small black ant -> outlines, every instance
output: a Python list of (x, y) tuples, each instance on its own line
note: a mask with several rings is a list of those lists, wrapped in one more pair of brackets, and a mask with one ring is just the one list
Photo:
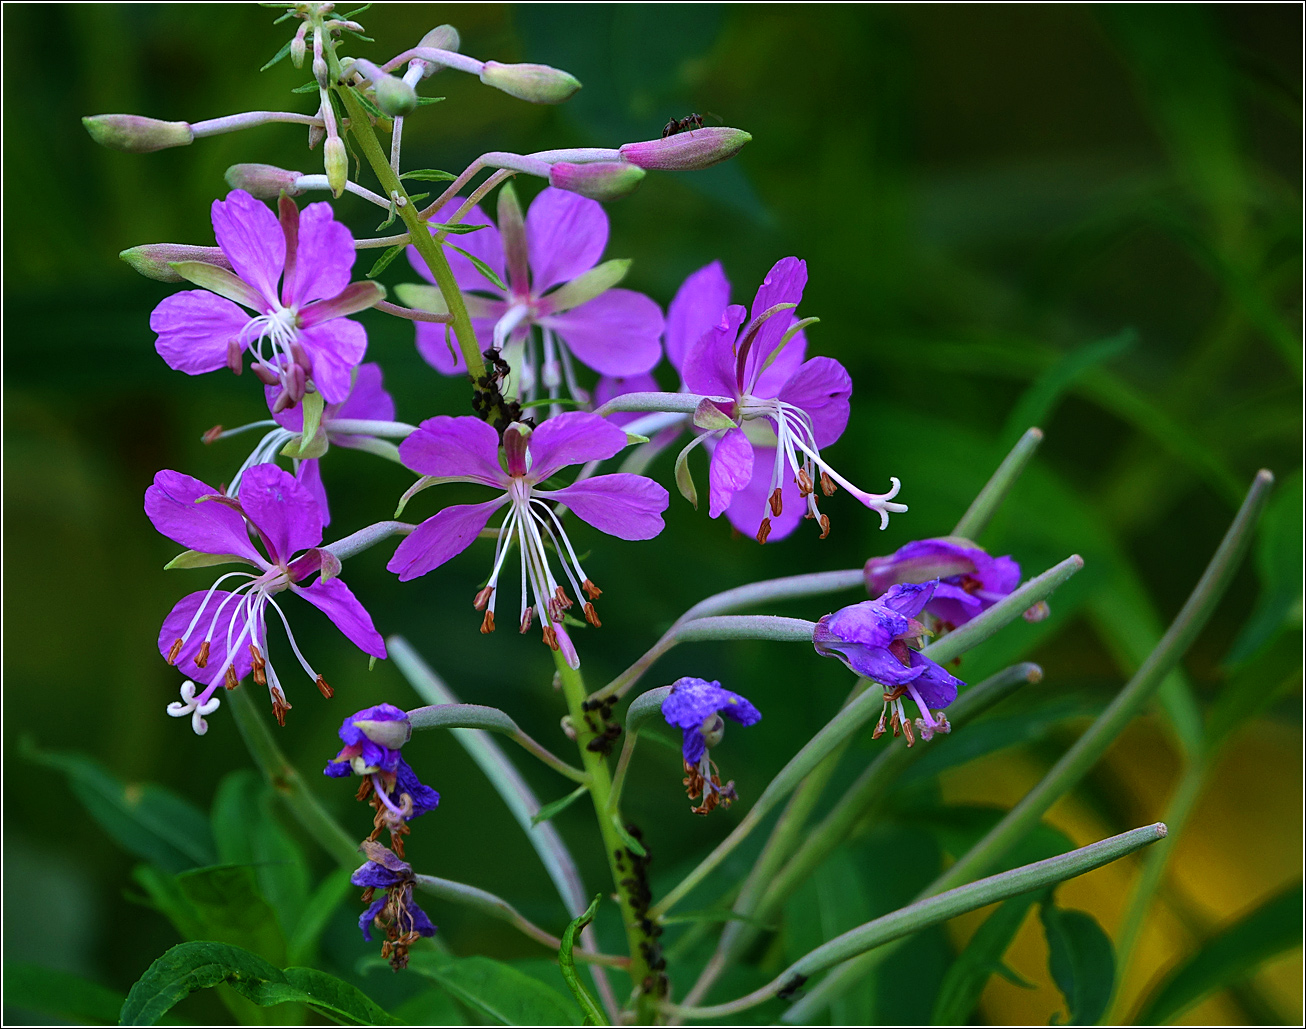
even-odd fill
[(704, 117), (696, 112), (678, 120), (673, 117), (663, 129), (662, 134), (663, 139), (682, 132), (702, 128), (704, 124)]

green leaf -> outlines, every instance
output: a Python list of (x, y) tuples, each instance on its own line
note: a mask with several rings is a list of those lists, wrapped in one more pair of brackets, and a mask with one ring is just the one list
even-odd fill
[(446, 97), (428, 97), (418, 96), (417, 100), (418, 106), (424, 106), (434, 104), (444, 101)]
[(1226, 664), (1237, 665), (1256, 655), (1291, 621), (1300, 626), (1302, 619), (1302, 587), (1303, 539), (1301, 530), (1303, 517), (1303, 478), (1300, 471), (1283, 482), (1267, 503), (1259, 525), (1254, 559), (1262, 588), (1256, 605), (1226, 657)]
[(21, 1008), (36, 1014), (53, 1016), (77, 1024), (117, 1024), (120, 1009), (125, 999), (122, 994), (68, 972), (51, 969), (25, 962), (5, 961), (3, 976), (5, 1008)]
[[(431, 226), (433, 232), (440, 234), (441, 236), (450, 234), (459, 235), (467, 234), (478, 231), (489, 226), (484, 223), (471, 225), (461, 223), (447, 224), (437, 224)], [(416, 200), (417, 196), (410, 198)], [(423, 194), (420, 196), (425, 196), (428, 194)]]
[(28, 740), (21, 745), (22, 756), (27, 760), (64, 773), (72, 792), (101, 827), (124, 849), (169, 871), (178, 871), (216, 862), (216, 854), (206, 818), (194, 805), (168, 790), (154, 784), (125, 784), (107, 771), (99, 762), (80, 754), (40, 751)]
[(467, 258), (483, 276), (501, 290), (508, 293), (508, 287), (491, 267), (479, 258), (446, 240), (445, 245)]
[(674, 468), (674, 479), (680, 493), (696, 510), (698, 506), (697, 492), (692, 475), (688, 465), (688, 455), (692, 448), (692, 444), (683, 449), (677, 457)]
[(1115, 957), (1111, 941), (1092, 915), (1087, 912), (1057, 908), (1052, 901), (1045, 901), (1039, 909), (1049, 948), (1048, 965), (1053, 978), (1064, 997), (1069, 1014), (1069, 1025), (1095, 1025), (1104, 1014), (1113, 992), (1115, 972)]
[(496, 1024), (511, 1025), (579, 1025), (578, 1012), (574, 1005), (555, 989), (504, 963), (482, 956), (455, 958), (430, 951), (410, 954), (409, 969), (435, 981), (456, 999)]
[(175, 1005), (191, 993), (226, 983), (259, 1007), (294, 1002), (305, 1003), (330, 1019), (350, 1025), (394, 1025), (396, 1021), (357, 988), (323, 972), (304, 968), (280, 969), (244, 949), (226, 944), (207, 941), (178, 944), (155, 961), (130, 991), (120, 1013), (120, 1025), (154, 1025)]
[(382, 272), (404, 251), (406, 244), (399, 244), (385, 250), (366, 274), (366, 278), (374, 279)]
[(1035, 893), (1006, 900), (982, 923), (966, 946), (948, 969), (936, 998), (932, 1019), (932, 1025), (967, 1025), (993, 972), (1009, 975), (1002, 959), (1025, 918), (1029, 908), (1038, 898)]
[(467, 1021), (462, 1009), (447, 992), (437, 987), (431, 987), (406, 1000), (394, 1009), (394, 1015), (400, 1024), (414, 1026), (427, 1026), (466, 1025)]
[(560, 799), (545, 805), (531, 818), (531, 824), (535, 825), (551, 819), (571, 805), (577, 799), (588, 792), (588, 785), (582, 784), (569, 794)]
[(165, 570), (200, 568), (232, 563), (240, 563), (249, 564), (248, 559), (235, 554), (211, 554), (199, 551), (185, 550), (163, 566)]
[(280, 452), (284, 456), (299, 459), (321, 458), (328, 450), (328, 442), (326, 432), (322, 431), (321, 422), (324, 406), (324, 399), (321, 393), (315, 390), (304, 394), (301, 405), (303, 416), (303, 428), (299, 435), (286, 444)]
[(584, 1016), (584, 1025), (606, 1025), (608, 1022), (602, 1010), (578, 977), (573, 954), (574, 943), (581, 930), (593, 920), (603, 895), (599, 893), (593, 900), (585, 912), (570, 922), (562, 935), (559, 953), (559, 965), (563, 976)]
[(368, 112), (372, 117), (387, 124), (388, 125), (392, 120), (389, 115), (385, 114), (361, 89), (353, 86), (347, 87), (358, 101)]
[(254, 869), (246, 865), (221, 865), (187, 872), (174, 877), (177, 894), (188, 906), (198, 924), (199, 932), (185, 933), (193, 939), (211, 940), (239, 946), (279, 964), (285, 960), (285, 947), (274, 910), (260, 892)]
[(294, 88), (292, 88), (291, 93), (302, 94), (317, 92), (320, 88), (316, 80), (312, 80)]
[(440, 169), (423, 169), (405, 172), (399, 175), (400, 180), (425, 181), (432, 182), (457, 180), (457, 175)]
[(1134, 1020), (1135, 1024), (1150, 1025), (1171, 1022), (1211, 993), (1244, 980), (1263, 963), (1283, 952), (1302, 945), (1303, 884), (1299, 883), (1273, 897), (1205, 942), (1198, 951), (1170, 970), (1148, 997)]
[(625, 827), (619, 815), (613, 815), (611, 822), (618, 835), (629, 850), (636, 855), (642, 857), (647, 856), (647, 851), (640, 842), (631, 835)]
[(628, 259), (614, 259), (602, 263), (566, 283), (546, 296), (554, 312), (563, 312), (595, 298), (621, 282), (626, 275), (632, 262)]
[(260, 73), (267, 70), (278, 63), (290, 53), (291, 46), (293, 42), (293, 36), (292, 39), (287, 41), (276, 54), (276, 55), (260, 68)]
[(334, 912), (351, 892), (350, 869), (341, 867), (327, 876), (308, 899), (299, 922), (287, 939), (286, 950), (288, 962), (292, 964), (310, 963), (316, 959), (319, 942)]

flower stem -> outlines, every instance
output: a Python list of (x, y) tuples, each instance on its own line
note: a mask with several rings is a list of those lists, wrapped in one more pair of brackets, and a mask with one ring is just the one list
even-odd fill
[(1043, 439), (1043, 431), (1033, 426), (1025, 432), (971, 504), (954, 529), (952, 535), (974, 540), (983, 532), (994, 513), (1026, 466)]
[(612, 785), (606, 760), (600, 750), (589, 745), (602, 738), (605, 727), (601, 709), (586, 704), (588, 697), (579, 670), (570, 668), (560, 652), (555, 652), (555, 662), (568, 708), (583, 766), (589, 777), (589, 788), (620, 907), (630, 953), (629, 971), (635, 988), (636, 1021), (640, 1024), (652, 1024), (656, 1018), (657, 1006), (665, 989), (665, 977), (654, 967), (660, 948), (647, 913), (648, 886), (638, 870), (645, 855), (636, 855), (618, 828), (620, 813), (610, 810)]

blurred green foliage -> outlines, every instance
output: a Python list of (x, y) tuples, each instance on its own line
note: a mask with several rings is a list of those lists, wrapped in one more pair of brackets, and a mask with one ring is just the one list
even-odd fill
[[(627, 284), (666, 304), (687, 272), (721, 258), (740, 302), (780, 256), (807, 259), (811, 349), (843, 361), (855, 380), (851, 428), (829, 455), (854, 482), (877, 489), (897, 474), (912, 510), (883, 533), (846, 498), (831, 501), (832, 538), (806, 532), (764, 549), (674, 499), (662, 537), (638, 546), (580, 533), (594, 578), (607, 589), (603, 630), (577, 634), (591, 687), (618, 672), (694, 600), (755, 578), (843, 567), (950, 528), (1016, 435), (1036, 418), (1048, 441), (981, 542), (1035, 573), (1074, 551), (1088, 562), (1040, 625), (1018, 624), (967, 659), (960, 674), (972, 680), (1023, 656), (1047, 670), (1038, 705), (1008, 704), (976, 728), (977, 752), (1007, 746), (1046, 766), (1066, 740), (1065, 720), (1100, 705), (1141, 659), (1189, 591), (1256, 468), (1274, 468), (1282, 484), (1257, 550), (1164, 696), (1171, 739), (1191, 753), (1209, 709), (1217, 734), (1254, 715), (1299, 730), (1301, 591), (1301, 10), (1293, 6), (585, 6), (393, 5), (362, 16), (376, 43), (356, 52), (382, 60), (445, 20), (461, 29), (464, 51), (485, 59), (541, 61), (572, 71), (586, 87), (563, 108), (530, 107), (447, 70), (421, 88), (449, 98), (408, 120), (405, 166), (459, 169), (483, 151), (603, 145), (655, 137), (667, 119), (695, 111), (754, 133), (740, 158), (702, 173), (650, 174), (637, 195), (612, 205), (609, 256), (636, 259)], [(209, 811), (224, 775), (248, 763), (228, 710), (217, 712), (203, 740), (163, 713), (178, 684), (154, 649), (159, 623), (179, 594), (209, 581), (201, 571), (162, 572), (175, 548), (150, 530), (139, 501), (155, 470), (176, 467), (216, 484), (239, 465), (241, 440), (203, 447), (202, 431), (263, 416), (251, 377), (176, 375), (153, 354), (148, 313), (173, 287), (137, 278), (115, 255), (145, 241), (213, 242), (207, 212), (229, 163), (254, 160), (314, 173), (321, 161), (298, 127), (268, 126), (142, 157), (96, 149), (77, 119), (115, 111), (192, 121), (252, 109), (313, 109), (288, 61), (258, 75), (285, 36), (256, 5), (5, 5), (5, 672), (5, 941), (9, 958), (86, 976), (122, 994), (185, 930), (162, 917), (164, 886), (130, 887), (132, 862), (149, 857), (169, 876), (209, 860), (133, 846), (123, 822), (96, 824), (74, 799), (92, 793)], [(436, 574), (399, 586), (376, 551), (350, 561), (349, 580), (384, 632), (402, 632), (466, 700), (501, 706), (548, 746), (562, 746), (549, 656), (533, 637), (481, 636), (470, 604), (485, 555), (469, 552)], [(567, 920), (518, 828), (461, 750), (436, 732), (414, 739), (406, 756), (445, 798), (415, 829), (409, 853), (420, 870), (494, 889), (555, 933)], [(795, 647), (691, 644), (660, 662), (649, 685), (695, 673), (748, 693), (766, 718), (728, 741), (730, 770), (746, 803), (845, 696), (846, 672)], [(302, 688), (281, 743), (308, 775), (333, 755), (340, 718), (372, 702), (412, 702), (396, 670), (367, 660), (309, 614), (300, 641), (337, 688), (331, 704)], [(689, 817), (675, 754), (650, 745), (636, 753), (626, 804), (652, 846), (655, 891), (676, 881), (739, 816)], [(470, 411), (466, 384), (434, 374), (415, 355), (410, 327), (369, 313), (370, 357), (381, 362), (403, 420)], [(410, 479), (400, 468), (337, 449), (325, 467), (337, 535), (386, 516)], [(856, 843), (877, 868), (903, 866), (833, 917), (903, 902), (939, 865), (930, 835), (889, 822)], [(322, 966), (352, 978), (388, 1010), (417, 991), (416, 978), (353, 973), (364, 953), (350, 901), (322, 929)], [(538, 960), (545, 952), (505, 928), (448, 908), (433, 915), (453, 952)], [(1121, 785), (1103, 773), (1079, 791), (1114, 831), (1161, 817), (1162, 786)], [(935, 999), (876, 988), (843, 1002), (850, 1018), (928, 1021)], [(555, 818), (596, 889), (606, 873), (583, 804)], [(293, 827), (285, 839), (300, 900), (332, 867)], [(913, 940), (913, 966), (936, 991), (952, 953), (942, 931)], [(1300, 825), (1287, 820), (1240, 844), (1300, 862)], [(323, 780), (317, 793), (360, 836), (370, 820), (344, 785)], [(213, 815), (261, 802), (247, 781), (227, 779)], [(1232, 1011), (1249, 1021), (1277, 1016), (1273, 1001), (1243, 988)], [(197, 1021), (229, 1017), (208, 990), (177, 1009)], [(848, 856), (842, 850), (810, 888), (843, 892)], [(360, 235), (380, 219), (349, 196), (336, 209)], [(521, 762), (542, 798), (560, 796), (566, 784)], [(1151, 1003), (1172, 1009), (1200, 954)], [(299, 915), (277, 911), (278, 969)], [(1215, 930), (1172, 890), (1169, 901), (1205, 937)], [(97, 759), (36, 758), (20, 739)], [(866, 738), (850, 748), (843, 783), (872, 753)], [(725, 980), (722, 997), (757, 985), (744, 967)], [(938, 787), (916, 776), (898, 809)], [(381, 276), (388, 285), (415, 278), (401, 259)], [(1287, 757), (1274, 776), (1299, 782), (1300, 766)], [(778, 613), (820, 616), (827, 607), (795, 604)], [(267, 892), (266, 869), (241, 887)], [(417, 999), (409, 1017), (436, 1019)], [(1256, 882), (1262, 898), (1287, 884)], [(748, 849), (724, 868), (739, 875)]]

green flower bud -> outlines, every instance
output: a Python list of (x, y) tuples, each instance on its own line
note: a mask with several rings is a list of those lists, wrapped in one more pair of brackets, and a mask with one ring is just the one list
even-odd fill
[(158, 243), (138, 246), (122, 251), (119, 256), (137, 272), (145, 277), (165, 282), (178, 282), (187, 281), (170, 265), (175, 262), (203, 262), (231, 271), (231, 265), (220, 248), (168, 243)]
[(275, 199), (283, 191), (292, 196), (299, 195), (305, 191), (294, 188), (294, 184), (301, 176), (301, 172), (282, 169), (271, 165), (254, 163), (244, 163), (230, 166), (225, 173), (225, 180), (232, 189), (243, 189), (259, 199)]
[(136, 153), (143, 153), (190, 144), (194, 137), (191, 125), (185, 122), (170, 122), (134, 115), (111, 114), (85, 117), (81, 119), (88, 132), (97, 143), (111, 149)]
[(533, 103), (558, 104), (568, 99), (581, 87), (581, 83), (568, 73), (545, 65), (523, 63), (519, 64), (506, 64), (490, 61), (485, 63), (480, 75), (481, 81), (513, 96)]
[(404, 80), (388, 74), (380, 74), (373, 79), (373, 86), (376, 103), (383, 112), (392, 117), (404, 117), (417, 108), (417, 96), (414, 89)]
[(348, 179), (349, 161), (343, 141), (338, 135), (329, 135), (324, 144), (324, 168), (333, 196), (339, 198), (343, 193)]

